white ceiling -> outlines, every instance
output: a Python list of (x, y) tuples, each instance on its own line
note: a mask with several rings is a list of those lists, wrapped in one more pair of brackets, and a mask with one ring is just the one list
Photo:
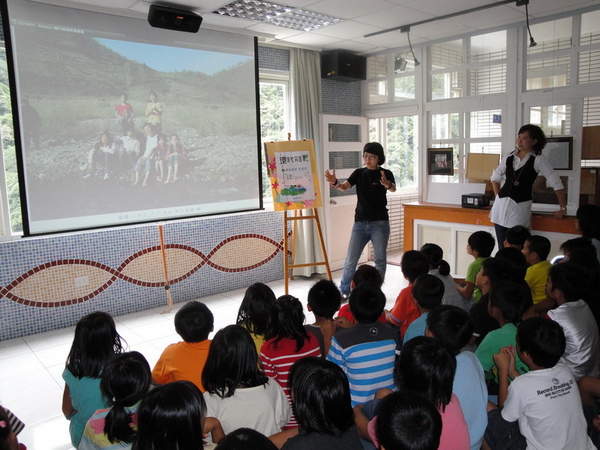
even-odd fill
[[(211, 13), (232, 0), (175, 0), (171, 1), (149, 0), (35, 0), (42, 2), (146, 19), (150, 3), (169, 4), (191, 10), (203, 16), (202, 27), (260, 36), (262, 42), (309, 48), (317, 50), (343, 50), (366, 55), (408, 45), (407, 35), (397, 30), (369, 37), (365, 35), (475, 8), (498, 3), (498, 0), (271, 0), (276, 3), (308, 10), (344, 19), (343, 22), (310, 32), (302, 32), (272, 25), (243, 19), (222, 16)], [(516, 2), (476, 12), (412, 27), (410, 34), (412, 45), (502, 26), (525, 22), (525, 6), (516, 7)], [(534, 23), (541, 18), (593, 6), (598, 6), (598, 0), (530, 0), (529, 9), (530, 22)]]

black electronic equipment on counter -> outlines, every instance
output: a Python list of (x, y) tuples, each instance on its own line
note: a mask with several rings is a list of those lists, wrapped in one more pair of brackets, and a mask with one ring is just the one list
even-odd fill
[(489, 197), (484, 194), (471, 193), (473, 194), (463, 194), (462, 197), (461, 206), (467, 208), (482, 208), (489, 207), (490, 201)]

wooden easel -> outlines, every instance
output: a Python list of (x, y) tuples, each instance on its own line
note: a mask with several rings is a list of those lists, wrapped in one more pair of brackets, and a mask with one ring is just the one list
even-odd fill
[[(288, 132), (288, 141), (268, 142), (264, 144), (268, 170), (270, 178), (275, 210), (284, 211), (283, 230), (284, 282), (285, 294), (288, 294), (290, 269), (325, 265), (328, 276), (331, 280), (331, 273), (317, 209), (322, 205), (313, 141), (311, 140), (291, 141)], [(297, 227), (298, 220), (315, 220), (317, 232), (324, 261), (299, 264), (295, 264), (296, 253)], [(291, 221), (292, 225), (291, 265), (288, 256), (289, 247), (288, 226)], [(286, 173), (291, 173), (292, 181), (289, 186), (281, 186), (280, 180), (284, 179)], [(308, 191), (314, 195), (302, 199), (302, 194)], [(312, 210), (311, 215), (302, 215), (301, 210)], [(288, 215), (293, 210), (294, 216)]]
[[(287, 296), (288, 293), (288, 275), (293, 281), (293, 271), (290, 275), (290, 269), (314, 266), (325, 266), (328, 278), (332, 280), (331, 272), (328, 259), (319, 218), (317, 208), (308, 208), (312, 210), (312, 215), (302, 215), (300, 210), (294, 210), (294, 214), (291, 218), (288, 214), (289, 210), (284, 210), (283, 232), (284, 240), (284, 291)], [(297, 234), (296, 230), (297, 224), (299, 220), (309, 220), (314, 218), (315, 222), (321, 249), (324, 261), (299, 264), (295, 264), (296, 246), (296, 238)], [(292, 240), (291, 265), (288, 260), (288, 222), (292, 222)]]

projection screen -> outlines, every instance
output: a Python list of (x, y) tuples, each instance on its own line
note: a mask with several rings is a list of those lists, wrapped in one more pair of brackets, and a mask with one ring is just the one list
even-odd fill
[(12, 88), (18, 111), (19, 138), (17, 144), (23, 205), (25, 235), (30, 235), (258, 209), (262, 208), (260, 179), (260, 153), (257, 94), (256, 38), (201, 29), (197, 34), (153, 28), (147, 21), (20, 0), (7, 0), (2, 10)]

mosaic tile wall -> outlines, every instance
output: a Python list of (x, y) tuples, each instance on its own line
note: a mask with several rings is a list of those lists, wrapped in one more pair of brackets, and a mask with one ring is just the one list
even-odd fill
[(258, 55), (259, 67), (262, 69), (282, 71), (289, 71), (290, 52), (286, 49), (269, 47), (263, 47), (259, 46), (258, 51)]
[(322, 109), (324, 114), (352, 115), (357, 116), (361, 116), (361, 87), (362, 83), (360, 81), (350, 82), (344, 82), (335, 80), (321, 79), (322, 93)]
[(100, 309), (116, 316), (165, 305), (167, 300), (165, 289), (165, 259), (169, 283), (174, 303), (182, 302), (245, 287), (257, 281), (268, 282), (283, 278), (282, 240), (282, 213), (260, 212), (195, 219), (167, 223), (163, 226), (164, 248), (161, 244), (159, 225), (152, 224), (27, 239), (0, 243), (0, 307), (2, 311), (0, 322), (0, 341), (74, 325), (84, 315)]

